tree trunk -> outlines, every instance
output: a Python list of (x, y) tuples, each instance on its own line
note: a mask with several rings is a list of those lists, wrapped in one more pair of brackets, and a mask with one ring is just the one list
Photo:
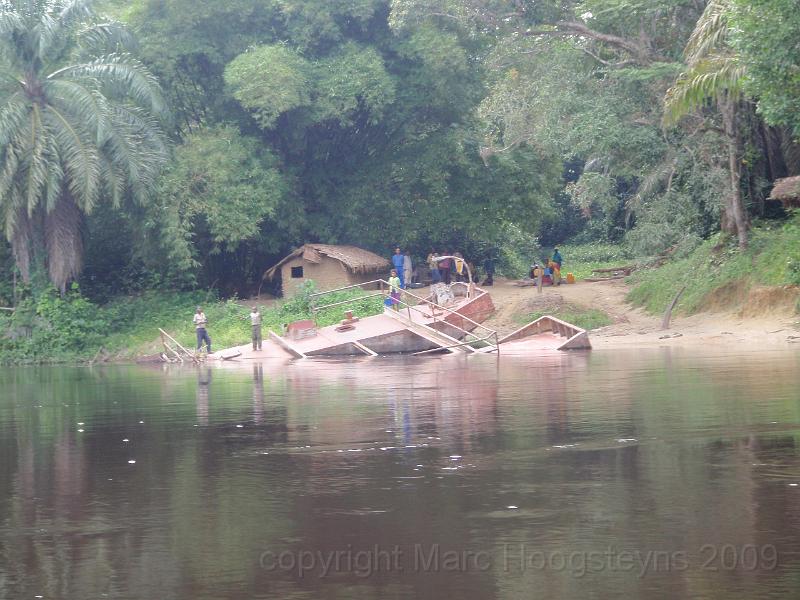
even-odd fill
[(78, 276), (81, 270), (83, 259), (83, 242), (81, 230), (82, 220), (82, 213), (69, 193), (65, 192), (60, 198), (53, 209), (46, 214), (44, 231), (48, 260), (48, 269), (51, 281), (64, 295), (67, 284)]
[(728, 163), (731, 189), (727, 205), (728, 218), (732, 219), (733, 227), (733, 232), (737, 235), (740, 249), (746, 249), (748, 242), (748, 232), (749, 224), (747, 214), (743, 204), (741, 190), (741, 142), (737, 126), (737, 101), (724, 95), (717, 101), (722, 116), (728, 151)]
[(18, 211), (10, 241), (16, 265), (20, 272), (23, 282), (27, 284), (31, 283), (31, 269), (32, 255), (31, 246), (33, 239), (31, 228), (31, 223), (26, 210), (24, 209)]

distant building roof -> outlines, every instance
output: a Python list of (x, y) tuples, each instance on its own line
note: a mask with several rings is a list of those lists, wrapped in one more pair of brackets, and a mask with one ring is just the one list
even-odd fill
[(800, 199), (800, 176), (794, 176), (776, 180), (772, 191), (770, 197), (772, 199), (783, 201)]
[(321, 263), (324, 256), (340, 261), (346, 268), (355, 273), (361, 273), (388, 267), (390, 263), (387, 259), (369, 251), (354, 246), (342, 245), (306, 244), (295, 250), (263, 274), (265, 279), (272, 278), (280, 267), (290, 260), (300, 256), (305, 260), (317, 264)]

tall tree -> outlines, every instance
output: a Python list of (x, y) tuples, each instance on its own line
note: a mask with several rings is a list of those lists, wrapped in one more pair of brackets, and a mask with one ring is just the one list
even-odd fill
[(749, 218), (742, 199), (741, 182), (742, 142), (738, 120), (742, 93), (742, 83), (745, 71), (730, 43), (728, 20), (731, 0), (710, 0), (698, 21), (686, 47), (687, 71), (680, 76), (665, 97), (665, 123), (672, 124), (710, 100), (715, 102), (721, 116), (728, 149), (728, 167), (730, 178), (730, 193), (722, 216), (721, 229), (737, 236), (740, 247), (746, 248), (748, 240)]
[(53, 284), (63, 291), (80, 272), (83, 254), (81, 227), (85, 215), (103, 198), (119, 206), (127, 196), (141, 203), (148, 198), (160, 168), (168, 156), (158, 118), (166, 113), (158, 84), (145, 67), (130, 55), (117, 51), (127, 39), (125, 29), (118, 23), (103, 20), (93, 11), (93, 0), (10, 0), (0, 5), (0, 215), (23, 279), (30, 280), (32, 271), (45, 266)]
[(758, 110), (770, 125), (788, 127), (795, 139), (800, 139), (800, 46), (797, 42), (797, 36), (800, 29), (800, 14), (796, 0), (732, 0), (733, 44), (748, 72), (745, 84), (746, 91), (758, 99)]

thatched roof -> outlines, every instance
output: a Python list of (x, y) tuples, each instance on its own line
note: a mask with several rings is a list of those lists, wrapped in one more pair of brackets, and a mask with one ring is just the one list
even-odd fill
[(321, 263), (324, 256), (337, 260), (343, 264), (346, 268), (354, 273), (363, 273), (389, 267), (390, 263), (387, 259), (369, 251), (354, 246), (315, 244), (305, 244), (291, 253), (264, 273), (264, 279), (270, 279), (287, 262), (302, 255), (303, 260), (317, 264)]
[(775, 180), (777, 181), (775, 183), (769, 199), (773, 199), (783, 201), (800, 199), (800, 176), (795, 176)]

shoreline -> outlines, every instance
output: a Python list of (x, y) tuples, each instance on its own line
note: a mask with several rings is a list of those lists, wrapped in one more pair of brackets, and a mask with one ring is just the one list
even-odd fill
[[(661, 316), (652, 315), (629, 304), (626, 298), (631, 287), (623, 280), (600, 282), (579, 281), (575, 283), (543, 288), (541, 295), (534, 287), (516, 287), (513, 280), (496, 278), (494, 286), (485, 288), (491, 294), (495, 307), (495, 313), (485, 321), (486, 326), (496, 330), (500, 336), (510, 333), (526, 323), (524, 315), (567, 307), (583, 310), (594, 310), (603, 312), (612, 322), (608, 325), (588, 330), (592, 347), (598, 350), (648, 348), (705, 348), (746, 347), (749, 352), (755, 353), (761, 350), (787, 350), (800, 349), (800, 315), (787, 310), (769, 310), (757, 314), (750, 306), (748, 311), (709, 311), (686, 316), (674, 313), (668, 330), (661, 330)], [(2, 366), (36, 366), (45, 365), (80, 366), (142, 364), (163, 364), (156, 354), (144, 354), (118, 356), (112, 354), (97, 360), (60, 360), (55, 357), (51, 360), (3, 363)], [(266, 351), (263, 360), (281, 359), (276, 353)]]
[(755, 317), (731, 311), (702, 312), (689, 316), (673, 314), (668, 330), (661, 330), (662, 317), (650, 314), (629, 304), (626, 299), (630, 287), (623, 279), (604, 282), (584, 282), (544, 288), (540, 295), (535, 288), (521, 288), (514, 286), (512, 281), (499, 279), (490, 290), (497, 309), (496, 314), (486, 321), (486, 325), (504, 333), (520, 326), (519, 317), (536, 309), (566, 304), (588, 310), (595, 309), (604, 312), (612, 320), (612, 324), (588, 331), (593, 348), (602, 349), (648, 347), (680, 347), (744, 345), (751, 346), (754, 352), (767, 347), (771, 349), (792, 349), (796, 345), (800, 349), (800, 315), (784, 311), (774, 311)]

